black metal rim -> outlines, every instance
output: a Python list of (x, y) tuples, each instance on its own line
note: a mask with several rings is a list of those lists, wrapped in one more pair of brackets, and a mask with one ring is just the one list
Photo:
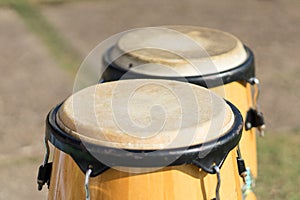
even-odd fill
[[(101, 78), (104, 82), (117, 80), (121, 79), (164, 79), (173, 80), (186, 81), (208, 88), (219, 86), (225, 84), (236, 81), (249, 81), (249, 79), (255, 76), (254, 57), (253, 52), (246, 45), (244, 47), (247, 53), (247, 58), (245, 62), (236, 67), (229, 70), (218, 73), (209, 74), (200, 76), (174, 77), (160, 76), (155, 76), (149, 75), (128, 71), (120, 67), (114, 63), (110, 56), (111, 54), (112, 48), (108, 50), (106, 54), (103, 57), (103, 61), (105, 66), (109, 66), (105, 70)], [(122, 76), (125, 74), (126, 72), (126, 76)]]
[[(97, 145), (81, 141), (81, 140), (70, 135), (62, 130), (56, 123), (56, 116), (61, 104), (58, 105), (53, 109), (49, 113), (46, 120), (46, 139), (50, 141), (55, 147), (71, 156), (85, 174), (88, 168), (93, 168), (92, 177), (100, 174), (112, 166), (147, 168), (154, 167), (162, 167), (166, 160), (171, 159), (176, 160), (167, 166), (171, 166), (187, 164), (192, 164), (202, 169), (208, 173), (215, 174), (214, 165), (221, 167), (228, 154), (238, 143), (241, 137), (243, 124), (242, 116), (236, 107), (229, 102), (227, 102), (231, 108), (234, 114), (234, 123), (230, 130), (220, 138), (206, 143), (192, 146), (185, 148), (166, 149), (157, 151), (153, 150), (139, 150), (121, 149)], [(93, 155), (99, 156), (102, 158), (109, 158), (112, 162), (107, 165), (94, 157)], [(153, 162), (154, 158), (156, 162)], [(88, 146), (88, 151), (86, 146)]]

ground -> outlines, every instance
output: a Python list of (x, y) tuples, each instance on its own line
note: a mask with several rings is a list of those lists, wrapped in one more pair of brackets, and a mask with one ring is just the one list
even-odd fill
[[(265, 112), (268, 129), (266, 139), (258, 138), (259, 147), (260, 175), (257, 185), (258, 198), (263, 199), (298, 199), (300, 194), (296, 186), (300, 183), (298, 176), (300, 168), (297, 157), (299, 138), (300, 101), (299, 78), (300, 72), (299, 61), (300, 43), (299, 39), (300, 29), (300, 3), (296, 0), (278, 1), (272, 0), (240, 1), (236, 0), (224, 1), (207, 1), (189, 0), (185, 1), (157, 0), (150, 1), (144, 0), (124, 0), (106, 1), (79, 1), (64, 3), (57, 2), (43, 4), (33, 1), (33, 5), (56, 32), (46, 33), (40, 31), (33, 25), (35, 21), (26, 20), (30, 15), (23, 14), (14, 6), (0, 3), (0, 112), (0, 123), (1, 127), (0, 138), (3, 143), (0, 147), (0, 199), (46, 199), (46, 189), (42, 192), (37, 192), (35, 180), (38, 166), (43, 160), (43, 146), (44, 120), (47, 113), (52, 107), (71, 94), (75, 71), (79, 65), (78, 61), (74, 62), (64, 62), (68, 56), (72, 59), (72, 55), (67, 55), (63, 58), (59, 56), (66, 45), (82, 60), (97, 44), (113, 34), (133, 28), (147, 26), (174, 24), (198, 25), (221, 29), (235, 34), (254, 51), (256, 58), (257, 77), (261, 80), (262, 90), (260, 98), (261, 109)], [(47, 33), (51, 37), (58, 35), (65, 44), (51, 44), (52, 40), (47, 40)], [(65, 68), (64, 63), (74, 63), (73, 67)]]

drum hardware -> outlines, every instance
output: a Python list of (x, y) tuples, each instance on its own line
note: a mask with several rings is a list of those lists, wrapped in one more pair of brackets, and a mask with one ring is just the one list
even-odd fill
[(252, 176), (251, 171), (249, 167), (247, 167), (246, 170), (247, 175), (246, 176), (244, 185), (242, 187), (242, 196), (243, 200), (245, 200), (248, 194), (253, 191), (253, 187), (255, 186), (255, 182)]
[(50, 181), (51, 174), (52, 168), (52, 162), (50, 163), (46, 163), (45, 165), (41, 165), (39, 168), (37, 181), (38, 185), (38, 190), (40, 191), (42, 189), (43, 185), (47, 183), (49, 189)]
[(92, 166), (90, 166), (90, 168), (86, 171), (85, 178), (85, 188), (86, 196), (86, 200), (90, 200), (90, 194), (89, 185), (89, 181), (92, 171)]
[(216, 164), (214, 167), (214, 170), (217, 176), (217, 181), (216, 192), (216, 196), (215, 200), (220, 200), (220, 197), (219, 192), (221, 184), (220, 169)]
[(250, 168), (245, 166), (245, 163), (242, 157), (241, 152), (239, 146), (237, 148), (237, 162), (239, 174), (243, 180), (244, 184), (242, 187), (242, 196), (243, 200), (247, 198), (246, 197), (252, 190), (252, 189), (254, 186), (255, 185), (254, 180), (252, 176)]
[(243, 158), (242, 157), (239, 146), (238, 145), (237, 152), (237, 163), (239, 174), (243, 180), (244, 184), (246, 181), (247, 171), (245, 166), (245, 162)]
[(47, 183), (49, 189), (51, 173), (52, 169), (52, 162), (48, 163), (49, 156), (50, 152), (49, 143), (48, 145), (48, 140), (49, 139), (45, 138), (44, 143), (46, 152), (45, 153), (44, 161), (43, 165), (40, 166), (38, 172), (38, 179), (37, 177), (38, 189), (40, 191), (42, 189), (43, 185)]
[(257, 102), (259, 96), (260, 90), (260, 84), (258, 79), (254, 77), (253, 77), (249, 79), (249, 83), (250, 83), (253, 89), (254, 93), (252, 96), (253, 100), (253, 107), (248, 110), (247, 113), (245, 122), (245, 126), (246, 130), (249, 130), (254, 127), (258, 127), (257, 128), (259, 132), (260, 136), (264, 137), (265, 123), (263, 114), (260, 110), (259, 106)]

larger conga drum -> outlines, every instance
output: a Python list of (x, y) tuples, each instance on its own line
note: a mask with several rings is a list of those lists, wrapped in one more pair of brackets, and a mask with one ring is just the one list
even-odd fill
[(247, 47), (236, 37), (228, 33), (217, 30), (199, 27), (183, 26), (173, 26), (175, 27), (137, 29), (126, 33), (115, 42), (103, 57), (104, 63), (107, 67), (103, 74), (101, 81), (107, 82), (122, 79), (150, 78), (169, 79), (183, 81), (206, 87), (212, 90), (235, 105), (241, 111), (242, 115), (245, 120), (244, 133), (240, 143), (240, 148), (237, 153), (244, 158), (246, 164), (248, 176), (243, 189), (245, 196), (251, 190), (251, 186), (253, 182), (253, 178), (257, 177), (257, 166), (256, 135), (253, 127), (258, 127), (261, 131), (264, 126), (263, 116), (259, 110), (256, 102), (258, 95), (259, 83), (257, 78), (255, 78), (254, 57), (252, 51)]
[(46, 121), (46, 143), (51, 142), (54, 147), (53, 162), (48, 161), (50, 151), (48, 146), (45, 162), (40, 168), (38, 181), (40, 188), (47, 182), (49, 186), (49, 199), (58, 199), (69, 200), (73, 199), (112, 200), (172, 200), (241, 199), (241, 193), (237, 165), (232, 155), (241, 137), (243, 122), (241, 114), (235, 106), (221, 98), (213, 92), (197, 85), (177, 81), (152, 79), (124, 80), (109, 82), (88, 87), (75, 93), (53, 109), (49, 114)]

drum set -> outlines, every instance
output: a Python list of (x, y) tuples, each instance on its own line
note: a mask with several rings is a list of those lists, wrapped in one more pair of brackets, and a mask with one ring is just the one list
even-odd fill
[[(170, 26), (145, 29), (135, 29), (124, 34), (109, 47), (102, 56), (103, 65), (107, 66), (97, 84), (85, 88), (75, 93), (51, 110), (46, 119), (45, 144), (46, 152), (44, 163), (40, 166), (37, 180), (39, 191), (47, 183), (49, 190), (48, 199), (58, 199), (69, 200), (73, 199), (130, 200), (197, 200), (226, 199), (251, 200), (256, 198), (253, 192), (254, 183), (257, 176), (256, 127), (261, 136), (265, 128), (264, 119), (257, 103), (259, 92), (259, 81), (255, 76), (254, 56), (251, 50), (236, 37), (228, 33), (213, 29), (189, 26)], [(54, 149), (52, 158), (50, 149)]]

